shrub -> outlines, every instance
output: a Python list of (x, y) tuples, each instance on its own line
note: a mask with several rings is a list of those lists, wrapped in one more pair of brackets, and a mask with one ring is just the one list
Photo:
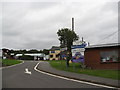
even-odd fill
[(20, 58), (23, 60), (34, 60), (34, 57), (32, 56), (26, 55), (24, 55)]

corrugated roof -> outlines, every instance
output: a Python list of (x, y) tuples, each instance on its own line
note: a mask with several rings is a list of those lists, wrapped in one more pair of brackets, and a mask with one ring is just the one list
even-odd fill
[(113, 43), (109, 44), (103, 44), (95, 45), (87, 46), (86, 49), (89, 48), (93, 48), (106, 47), (111, 47), (116, 46), (120, 46), (120, 43)]

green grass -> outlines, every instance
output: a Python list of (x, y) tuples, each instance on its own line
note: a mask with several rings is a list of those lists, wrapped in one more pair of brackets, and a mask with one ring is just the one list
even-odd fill
[(21, 63), (23, 61), (9, 59), (3, 59), (2, 62), (2, 66), (9, 66)]
[(95, 76), (107, 78), (115, 79), (119, 79), (120, 81), (120, 78), (118, 78), (118, 75), (120, 75), (120, 69), (119, 71), (117, 70), (100, 70), (86, 69), (82, 69), (81, 67), (81, 63), (70, 63), (70, 67), (66, 67), (66, 61), (61, 60), (59, 61), (49, 61), (50, 65), (54, 68), (61, 70), (72, 72), (78, 73), (81, 74), (85, 74)]

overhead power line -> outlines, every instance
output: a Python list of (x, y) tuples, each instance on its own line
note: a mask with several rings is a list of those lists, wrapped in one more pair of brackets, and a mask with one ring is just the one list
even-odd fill
[(120, 30), (118, 30), (109, 35), (104, 38), (100, 41), (98, 42), (101, 42), (106, 39), (107, 39), (115, 34), (120, 31)]

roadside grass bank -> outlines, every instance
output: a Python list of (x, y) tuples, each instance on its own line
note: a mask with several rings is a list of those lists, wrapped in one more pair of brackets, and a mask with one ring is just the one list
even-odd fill
[(0, 62), (2, 62), (2, 59), (0, 59)]
[(52, 61), (49, 61), (50, 65), (54, 68), (61, 70), (72, 72), (81, 74), (85, 74), (95, 76), (107, 78), (113, 79), (120, 80), (119, 76), (120, 74), (120, 70), (102, 70), (88, 69), (84, 69), (81, 67), (82, 63), (70, 63), (70, 66), (68, 67), (66, 67), (66, 62), (67, 61), (63, 60), (54, 61), (56, 60)]
[(9, 66), (13, 65), (18, 64), (23, 62), (19, 60), (7, 59), (3, 59), (2, 61), (2, 65), (3, 67), (8, 66)]

